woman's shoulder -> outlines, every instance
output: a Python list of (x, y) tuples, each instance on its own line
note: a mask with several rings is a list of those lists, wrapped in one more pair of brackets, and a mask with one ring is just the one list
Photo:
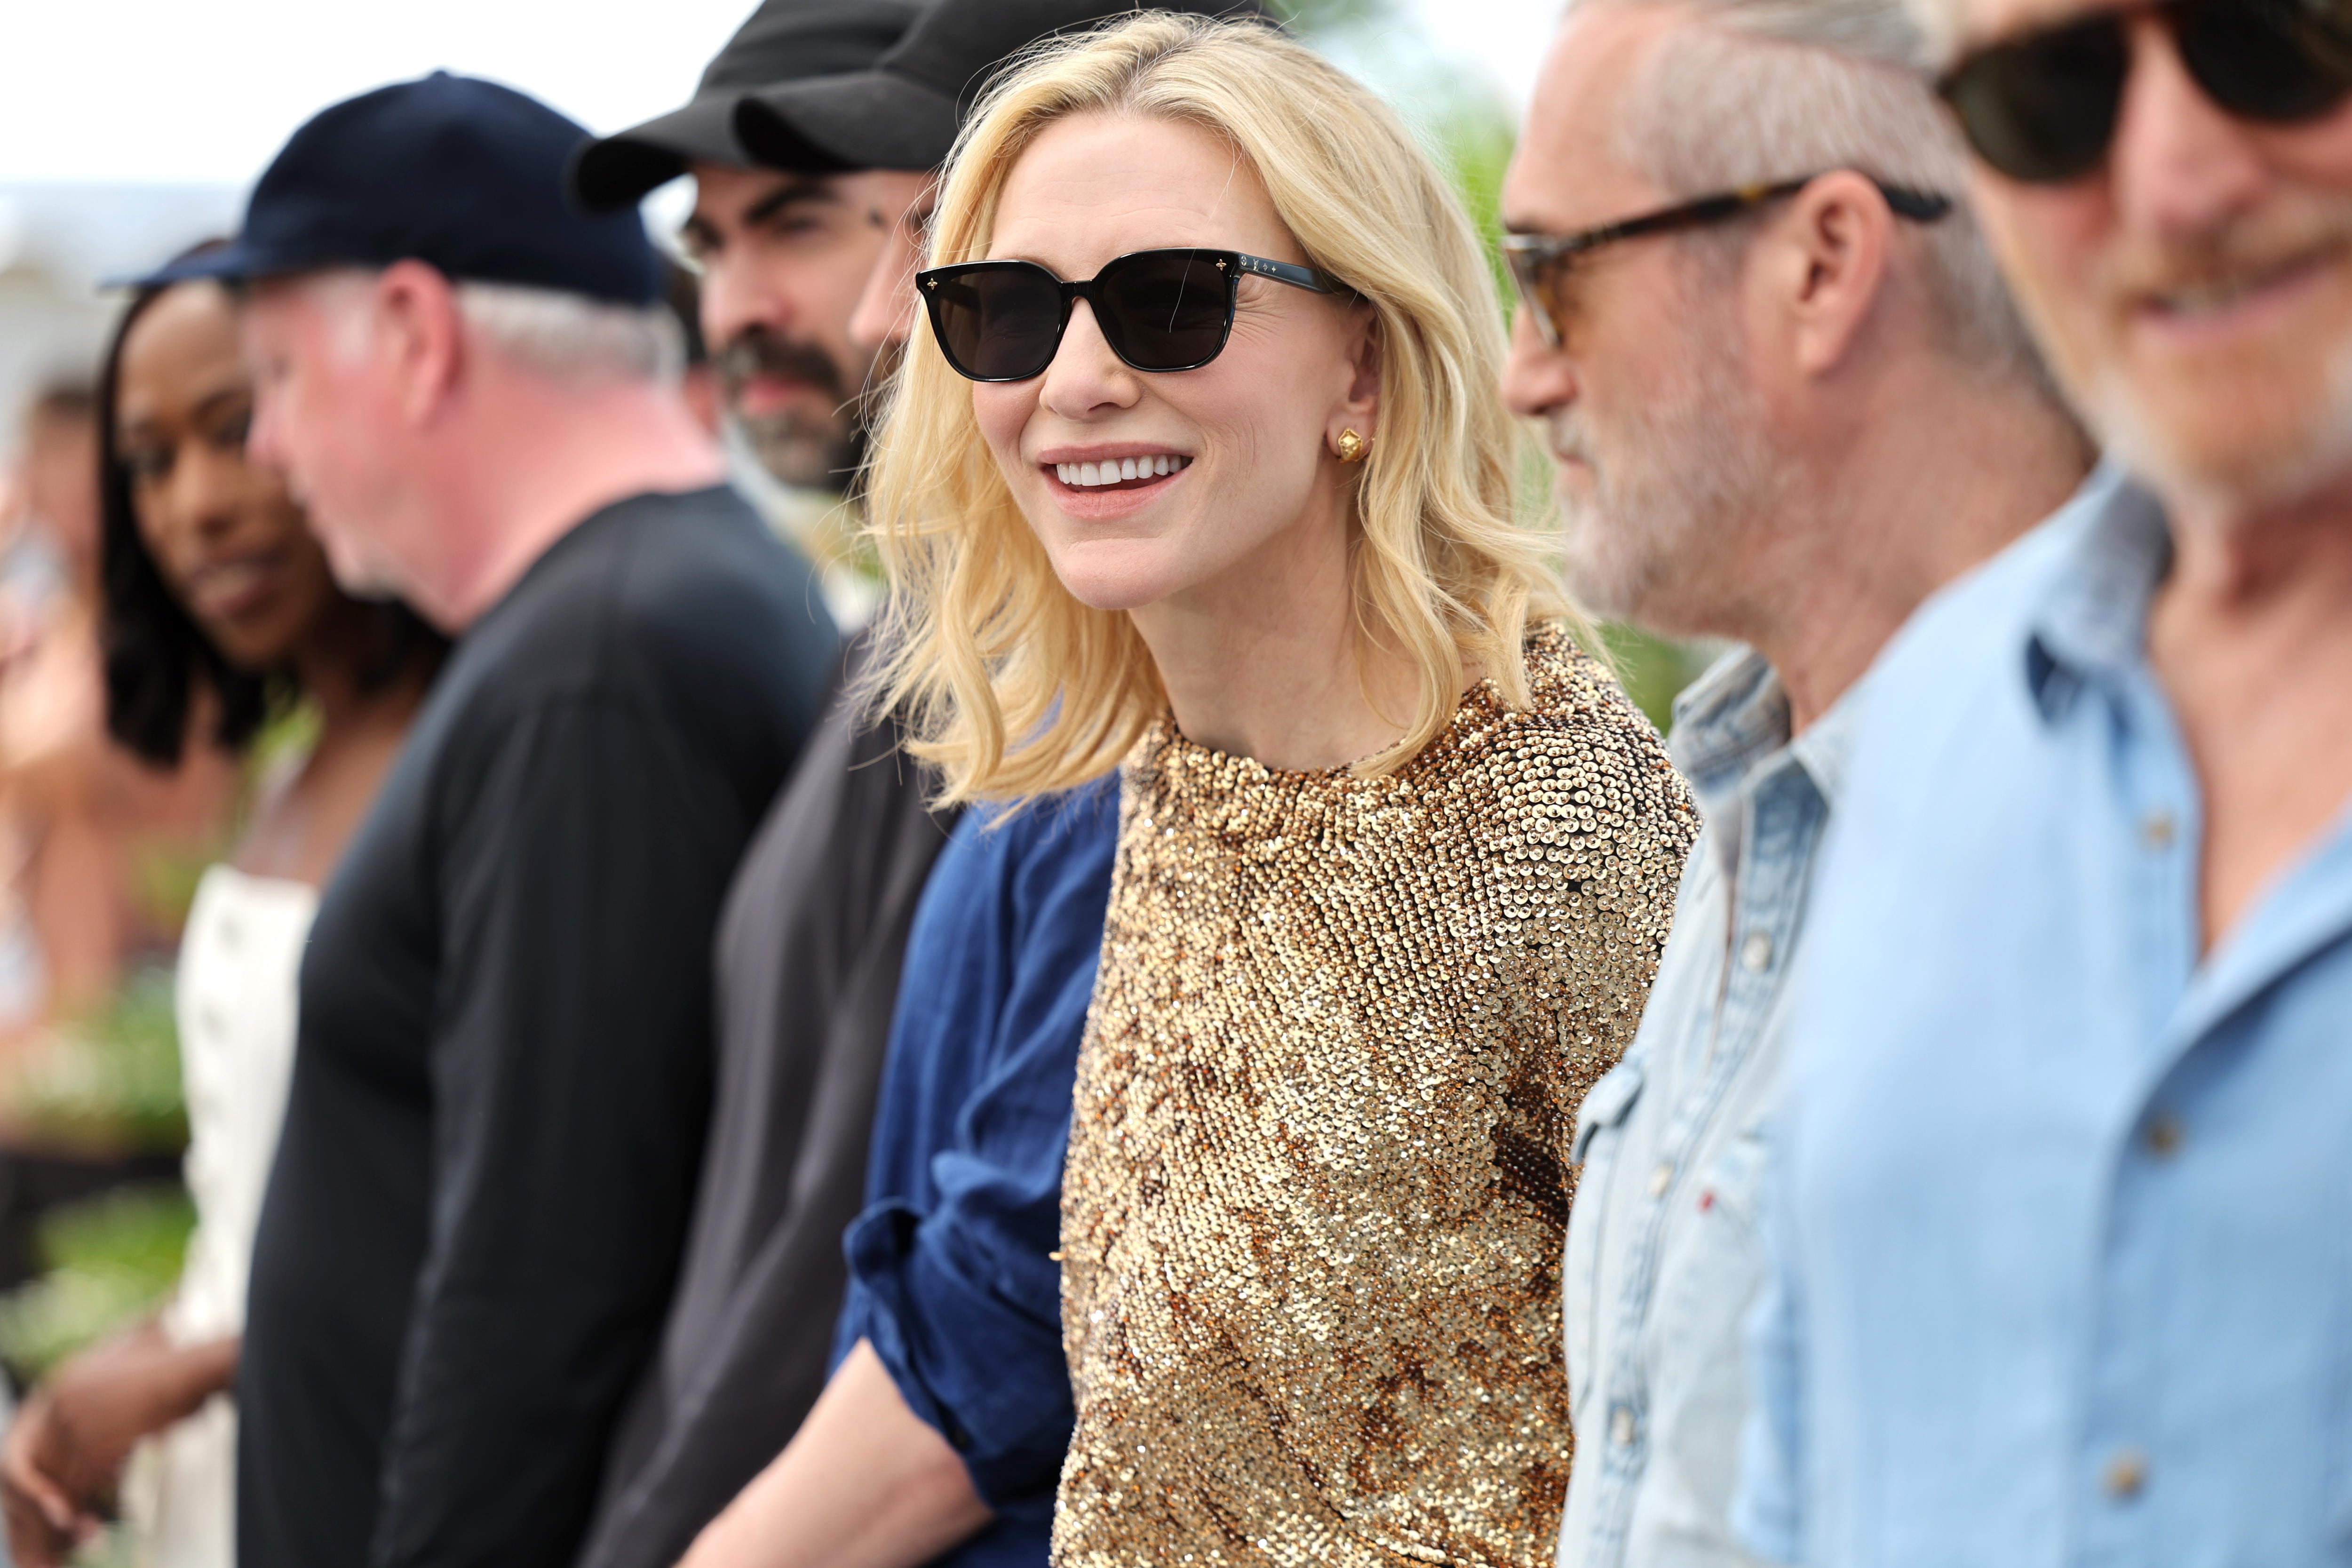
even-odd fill
[(1531, 626), (1523, 644), (1528, 701), (1524, 707), (1511, 707), (1493, 681), (1483, 682), (1466, 697), (1455, 727), (1456, 756), (1468, 766), (1528, 757), (1611, 756), (1641, 772), (1672, 775), (1672, 763), (1657, 731), (1603, 663), (1585, 648), (1565, 624), (1547, 621)]
[(1626, 850), (1636, 839), (1655, 849), (1677, 869), (1699, 825), (1695, 803), (1656, 731), (1601, 660), (1580, 647), (1568, 626), (1549, 621), (1532, 627), (1525, 641), (1528, 701), (1525, 707), (1510, 708), (1491, 682), (1483, 684), (1465, 705), (1450, 737), (1418, 761), (1450, 776), (1450, 787), (1511, 809), (1490, 814), (1495, 822), (1556, 819), (1560, 828), (1581, 836), (1595, 832)]

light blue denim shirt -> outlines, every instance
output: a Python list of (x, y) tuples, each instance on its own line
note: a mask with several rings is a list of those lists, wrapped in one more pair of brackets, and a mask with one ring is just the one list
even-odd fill
[(2031, 1568), (2100, 1564), (2309, 1568), (2352, 1563), (2352, 817), (2338, 817), (2211, 952), (2200, 954), (2198, 777), (2143, 650), (2149, 604), (2171, 557), (2166, 520), (2146, 494), (2105, 473), (2067, 510), (1916, 618), (1870, 680), (1840, 818), (1822, 869), (1774, 1136), (1769, 1287), (1751, 1322), (1759, 1395), (1735, 1517), (1759, 1552), (1822, 1568)]
[(1788, 976), (1803, 925), (1806, 893), (1841, 777), (1853, 693), (1790, 742), (1790, 710), (1780, 680), (1760, 655), (1742, 649), (1727, 655), (1678, 700), (1670, 751), (1697, 795), (1706, 825), (1685, 867), (1672, 931), (1633, 1049), (1584, 1099), (1575, 1139), (1581, 1172), (1568, 1235), (1563, 1289), (1576, 1452), (1559, 1551), (1560, 1568), (1747, 1564), (1727, 1523), (1738, 1437), (1748, 1398), (1738, 1328), (1764, 1277), (1754, 1211), (1765, 1158), (1760, 1126), (1776, 1079), (1788, 1011)]

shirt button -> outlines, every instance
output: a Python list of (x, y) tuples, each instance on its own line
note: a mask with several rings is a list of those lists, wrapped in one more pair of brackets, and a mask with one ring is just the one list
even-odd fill
[(2168, 1114), (2159, 1114), (2149, 1122), (2145, 1134), (2147, 1147), (2150, 1154), (2158, 1159), (2167, 1159), (2178, 1152), (2184, 1135), (2183, 1129), (2178, 1118)]
[(2117, 1450), (2109, 1459), (2103, 1476), (2104, 1487), (2109, 1496), (2118, 1500), (2129, 1500), (2138, 1495), (2143, 1489), (2147, 1479), (2147, 1462), (2145, 1454), (2136, 1447), (2126, 1447)]
[(2159, 810), (2149, 814), (2142, 820), (2141, 832), (2144, 843), (2152, 850), (2162, 850), (2169, 847), (2174, 840), (2176, 830), (2175, 819), (2169, 812)]
[(1654, 1169), (1648, 1184), (1650, 1194), (1654, 1197), (1663, 1197), (1670, 1187), (1675, 1171), (1671, 1163), (1662, 1163)]
[(1740, 952), (1740, 961), (1744, 969), (1752, 973), (1760, 973), (1768, 970), (1772, 961), (1774, 945), (1769, 934), (1761, 931), (1751, 933), (1743, 942)]
[(1620, 1447), (1631, 1447), (1638, 1436), (1638, 1421), (1630, 1405), (1620, 1404), (1612, 1412), (1610, 1431), (1612, 1442)]

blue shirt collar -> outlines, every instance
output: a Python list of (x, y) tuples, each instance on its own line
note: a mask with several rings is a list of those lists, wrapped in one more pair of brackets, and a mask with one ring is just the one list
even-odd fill
[(1689, 782), (1706, 821), (1726, 825), (1725, 849), (1732, 849), (1739, 800), (1789, 763), (1803, 770), (1827, 808), (1833, 810), (1843, 780), (1860, 681), (1799, 736), (1790, 737), (1791, 713), (1784, 686), (1768, 661), (1754, 649), (1742, 647), (1727, 653), (1677, 698), (1668, 749), (1674, 763)]
[(2116, 684), (2143, 661), (2148, 616), (2155, 592), (2169, 570), (2173, 551), (2168, 522), (2156, 500), (2110, 467), (2103, 466), (2077, 496), (2085, 516), (2048, 586), (2028, 618), (2024, 672), (2032, 700), (2046, 721), (2057, 720), (2083, 684)]

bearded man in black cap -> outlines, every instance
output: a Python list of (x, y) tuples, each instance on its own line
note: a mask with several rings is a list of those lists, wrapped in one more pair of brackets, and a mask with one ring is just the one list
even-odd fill
[(685, 107), (579, 149), (569, 174), (573, 199), (591, 211), (620, 210), (679, 175), (692, 176), (696, 201), (677, 239), (700, 273), (701, 323), (720, 380), (729, 420), (772, 485), (751, 486), (774, 522), (816, 561), (835, 614), (856, 620), (871, 604), (871, 588), (855, 566), (854, 514), (839, 505), (862, 458), (867, 401), (877, 384), (875, 345), (850, 338), (847, 322), (877, 254), (901, 213), (929, 181), (928, 172), (829, 162), (785, 170), (754, 166), (732, 132), (737, 105), (755, 89), (864, 71), (898, 41), (919, 7), (907, 0), (769, 0), (745, 22), (712, 61)]
[(284, 1129), (257, 1237), (239, 1384), (239, 1559), (249, 1568), (565, 1565), (588, 1522), (614, 1422), (653, 1351), (672, 1292), (709, 1123), (712, 1070), (709, 941), (732, 870), (808, 731), (835, 639), (806, 568), (722, 483), (723, 459), (677, 394), (677, 331), (660, 305), (657, 259), (635, 214), (589, 218), (563, 203), (560, 178), (581, 128), (512, 89), (441, 73), (334, 105), (299, 130), (258, 182), (238, 239), (168, 274), (223, 277), (245, 289), (244, 347), (256, 373), (255, 457), (286, 471), (346, 585), (394, 591), (459, 640), (320, 903), (301, 972), (296, 1058)]

